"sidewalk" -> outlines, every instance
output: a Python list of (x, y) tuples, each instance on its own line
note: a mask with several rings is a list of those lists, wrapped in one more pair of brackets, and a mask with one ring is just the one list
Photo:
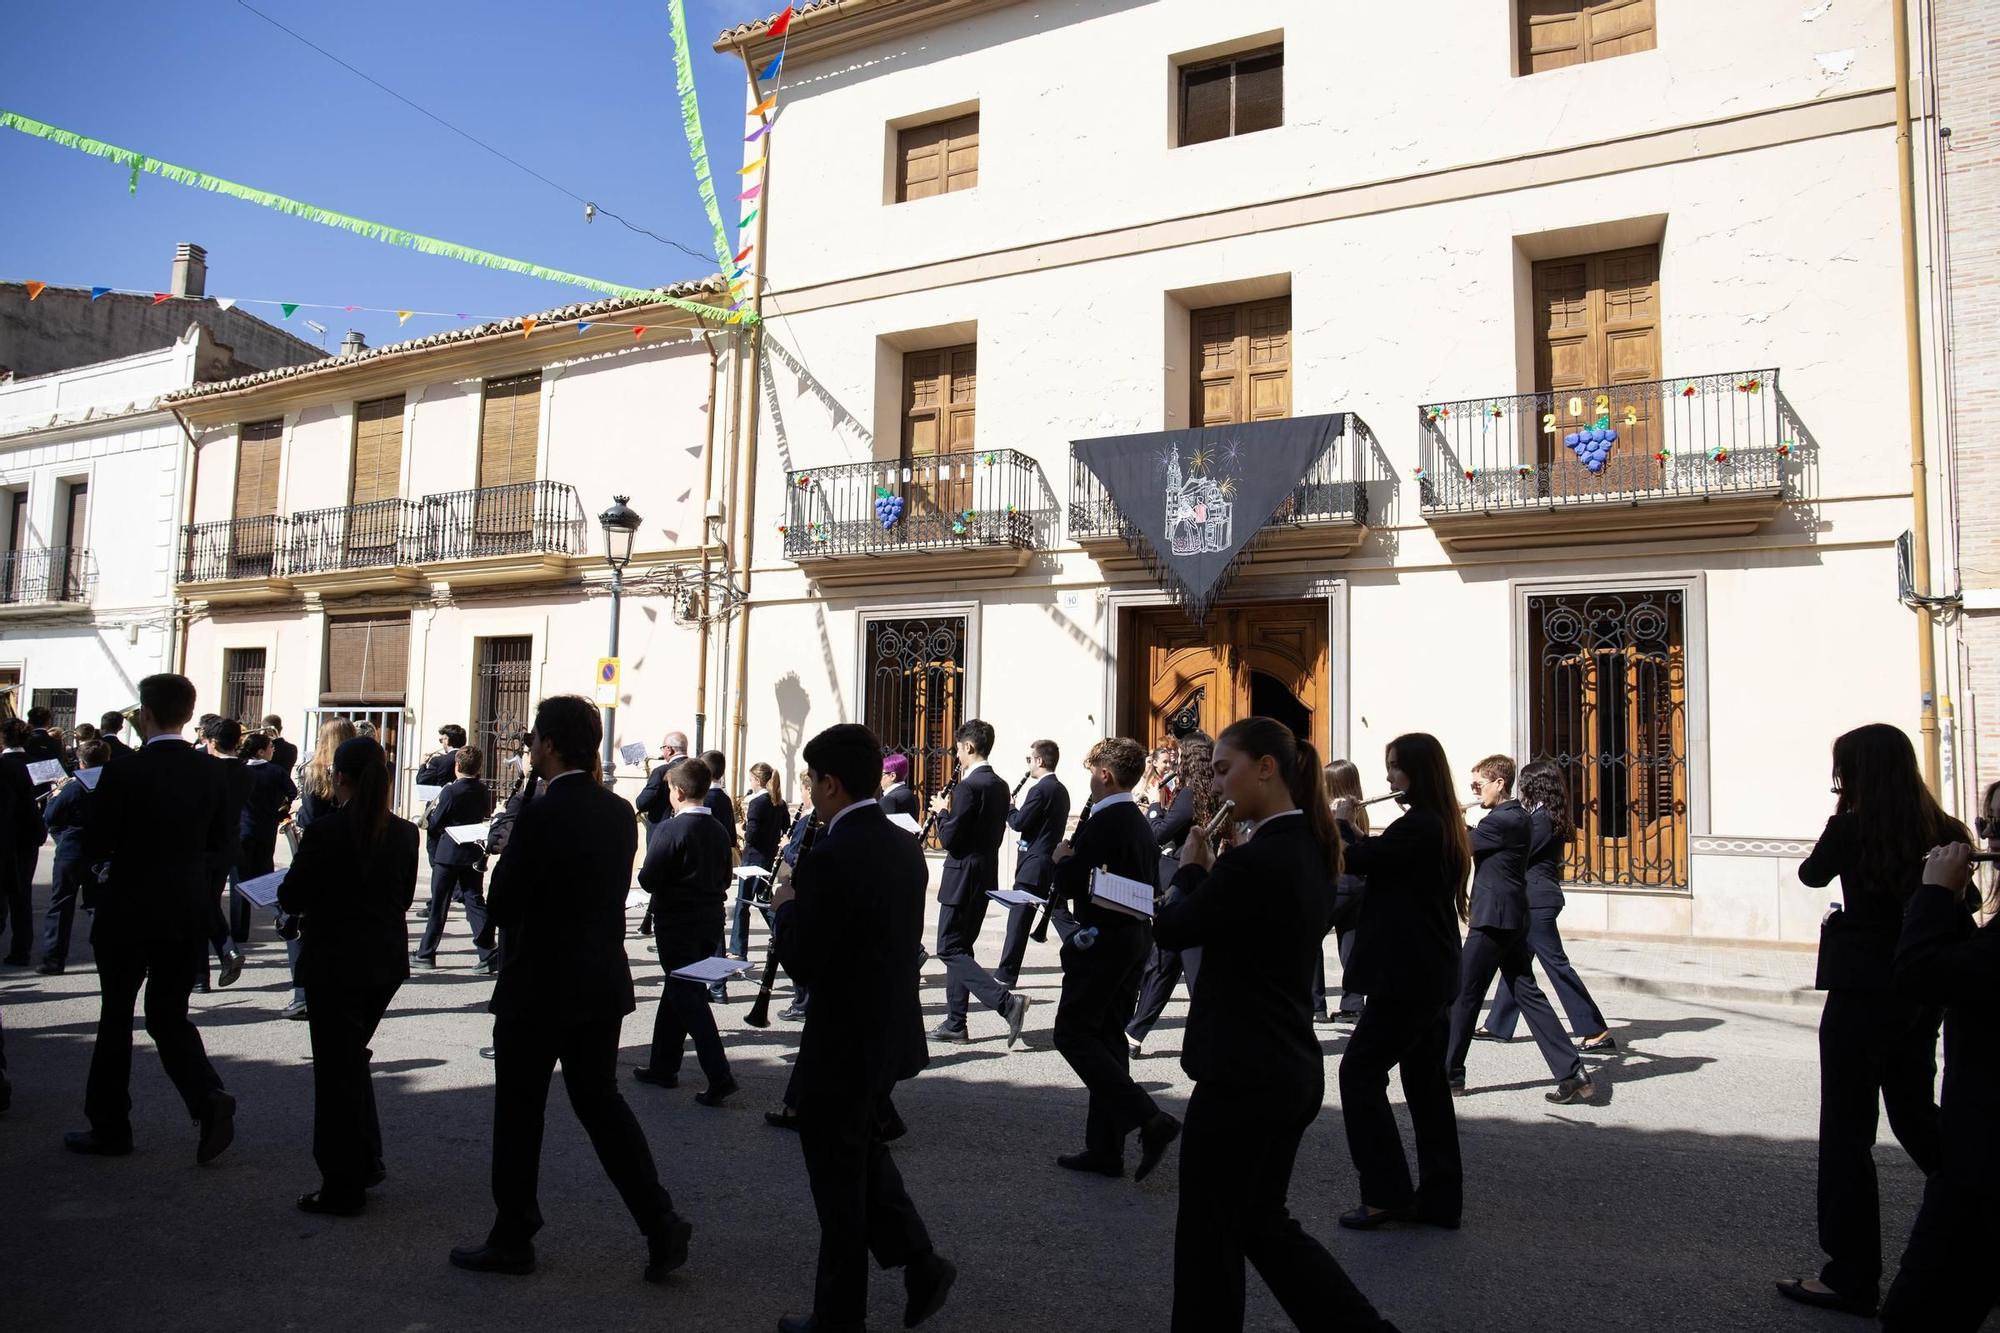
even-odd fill
[(1819, 1006), (1824, 995), (1813, 988), (1817, 952), (1807, 949), (1786, 949), (1684, 942), (1634, 941), (1605, 938), (1565, 938), (1565, 946), (1581, 978), (1594, 990), (1631, 992), (1673, 998)]

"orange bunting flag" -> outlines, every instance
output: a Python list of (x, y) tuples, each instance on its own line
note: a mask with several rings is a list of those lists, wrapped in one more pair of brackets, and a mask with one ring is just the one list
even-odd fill
[(739, 176), (748, 176), (755, 173), (764, 166), (765, 159), (761, 157), (739, 169)]
[(642, 337), (647, 330), (647, 326), (635, 326), (633, 330), (635, 341)]
[(538, 323), (538, 319), (531, 317), (524, 317), (522, 320), (522, 329), (524, 337), (530, 335)]
[(767, 97), (747, 114), (752, 117), (759, 117), (773, 110), (777, 103), (777, 95), (773, 93)]
[(768, 32), (769, 36), (781, 36), (786, 33), (794, 15), (794, 6), (789, 5), (772, 21)]
[(39, 281), (29, 281), (24, 284), (29, 301), (36, 300), (46, 288), (46, 283)]
[(396, 312), (400, 324), (406, 324), (408, 320), (414, 312), (409, 310), (397, 310)]
[(172, 293), (168, 292), (154, 292), (151, 304), (156, 306), (165, 303), (172, 298)]

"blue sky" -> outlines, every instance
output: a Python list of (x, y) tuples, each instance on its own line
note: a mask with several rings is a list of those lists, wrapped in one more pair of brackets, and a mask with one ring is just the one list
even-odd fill
[[(166, 160), (342, 212), (604, 280), (642, 285), (699, 277), (715, 268), (601, 216), (587, 225), (579, 202), (458, 137), (229, 0), (68, 0), (11, 6), (0, 56), (0, 107)], [(682, 137), (665, 0), (347, 0), (343, 3), (250, 0), (259, 9), (406, 96), (578, 195), (707, 256), (713, 250)], [(0, 279), (153, 290), (166, 288), (175, 243), (192, 240), (208, 249), (209, 295), (504, 315), (549, 308), (591, 294), (401, 249), (143, 174), (133, 197), (123, 167), (10, 131), (0, 131)], [(744, 122), (742, 64), (707, 49), (724, 27), (768, 12), (761, 0), (685, 0), (700, 98), (726, 219), (731, 219)], [(307, 316), (329, 325), (328, 347), (354, 326), (375, 345), (456, 325), (451, 321), (302, 309), (287, 325), (314, 342)], [(275, 308), (245, 307), (276, 322)]]

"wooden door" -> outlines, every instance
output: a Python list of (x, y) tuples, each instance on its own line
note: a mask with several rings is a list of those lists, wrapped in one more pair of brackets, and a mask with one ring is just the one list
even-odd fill
[[(1659, 248), (1653, 245), (1536, 263), (1532, 272), (1537, 328), (1535, 355), (1536, 392), (1547, 395), (1543, 411), (1553, 418), (1552, 429), (1541, 432), (1538, 461), (1549, 468), (1549, 486), (1556, 495), (1655, 488), (1659, 480), (1656, 383), (1661, 376)], [(1592, 474), (1563, 441), (1568, 433), (1588, 429), (1603, 420), (1619, 435), (1602, 471)]]
[(911, 475), (903, 491), (906, 507), (921, 519), (942, 522), (948, 531), (950, 517), (973, 507), (971, 455), (975, 444), (977, 363), (976, 344), (909, 353), (905, 357), (901, 460)]
[(1301, 601), (1220, 607), (1211, 612), (1207, 625), (1196, 625), (1173, 607), (1131, 610), (1121, 638), (1120, 718), (1124, 733), (1153, 746), (1195, 728), (1213, 736), (1236, 719), (1254, 715), (1260, 708), (1293, 724), (1325, 754), (1330, 743), (1330, 693), (1325, 603)]
[(1191, 420), (1197, 427), (1289, 418), (1291, 402), (1291, 304), (1289, 296), (1256, 302), (1191, 311), (1193, 377)]

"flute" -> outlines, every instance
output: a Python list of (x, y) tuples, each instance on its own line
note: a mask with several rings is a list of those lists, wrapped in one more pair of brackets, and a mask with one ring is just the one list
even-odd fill
[(1406, 793), (1398, 789), (1378, 796), (1361, 800), (1357, 804), (1364, 807), (1403, 797)]

